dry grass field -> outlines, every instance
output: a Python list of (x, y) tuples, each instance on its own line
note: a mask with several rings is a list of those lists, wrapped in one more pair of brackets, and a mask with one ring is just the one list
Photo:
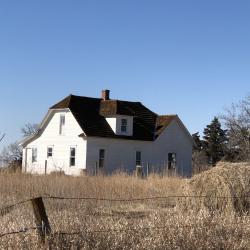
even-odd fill
[[(217, 167), (195, 176), (190, 180), (172, 177), (151, 176), (147, 179), (140, 179), (120, 173), (116, 175), (92, 177), (87, 176), (79, 177), (57, 176), (59, 175), (37, 176), (0, 172), (0, 208), (32, 197), (44, 196), (44, 202), (52, 230), (51, 235), (46, 238), (45, 244), (42, 244), (37, 235), (36, 229), (16, 234), (2, 235), (6, 233), (18, 231), (22, 229), (35, 227), (33, 211), (29, 201), (2, 212), (0, 216), (0, 249), (250, 249), (250, 219), (249, 215), (250, 203), (250, 164), (232, 164), (220, 163)], [(84, 198), (92, 197), (98, 199), (53, 199), (48, 196), (69, 197), (79, 197)], [(146, 197), (156, 197), (153, 199), (140, 199)]]

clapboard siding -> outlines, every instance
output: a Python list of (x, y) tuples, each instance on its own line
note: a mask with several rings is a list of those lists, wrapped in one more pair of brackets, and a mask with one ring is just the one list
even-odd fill
[(157, 161), (157, 159), (164, 159), (167, 163), (168, 153), (177, 153), (177, 171), (179, 175), (186, 176), (191, 176), (192, 172), (192, 147), (193, 145), (189, 135), (187, 134), (185, 130), (177, 119), (171, 122), (165, 130), (164, 130), (156, 141), (154, 141), (152, 161)]
[[(27, 165), (26, 171), (28, 172), (41, 174), (45, 172), (45, 160), (47, 160), (47, 173), (54, 171), (63, 171), (67, 174), (79, 175), (82, 170), (86, 168), (86, 141), (78, 136), (83, 132), (70, 111), (66, 110), (67, 111), (54, 111), (50, 116), (46, 126), (43, 131), (40, 137), (28, 144), (24, 150), (23, 170), (25, 170), (25, 166), (27, 161)], [(69, 167), (70, 147), (76, 147), (76, 166)], [(59, 128), (60, 114), (65, 114), (65, 130), (63, 135), (59, 135)], [(37, 158), (38, 156), (37, 163), (32, 163), (32, 149), (33, 147), (37, 148), (38, 153)], [(47, 147), (53, 147), (53, 158), (47, 158)], [(25, 155), (26, 155), (25, 151), (27, 147), (27, 160), (26, 162)]]
[[(105, 171), (108, 175), (116, 170), (120, 170), (128, 172), (132, 172), (135, 168), (135, 152), (140, 151), (145, 152), (146, 150), (152, 143), (148, 142), (136, 141), (131, 141), (116, 139), (91, 138), (88, 138), (87, 149), (87, 162), (86, 164), (88, 172), (92, 173), (95, 169), (96, 164), (98, 164), (99, 156), (99, 150), (104, 148), (105, 152)], [(147, 159), (142, 155), (142, 161)]]
[[(47, 121), (39, 137), (31, 142), (24, 148), (23, 171), (41, 174), (45, 174), (45, 161), (47, 161), (47, 173), (54, 171), (63, 171), (67, 174), (72, 175), (79, 175), (86, 169), (89, 174), (93, 174), (96, 168), (99, 164), (99, 149), (105, 149), (105, 163), (104, 172), (110, 174), (118, 170), (125, 171), (131, 173), (135, 170), (136, 164), (136, 151), (141, 151), (141, 161), (145, 171), (148, 165), (150, 172), (154, 172), (167, 170), (168, 158), (168, 153), (176, 153), (177, 157), (177, 173), (182, 176), (191, 176), (192, 162), (192, 140), (189, 134), (184, 127), (178, 117), (172, 120), (154, 141), (131, 140), (100, 137), (79, 137), (83, 132), (75, 118), (69, 109), (63, 110), (52, 110), (49, 114)], [(70, 167), (69, 161), (70, 157), (70, 147), (76, 147), (76, 166)], [(59, 129), (60, 115), (65, 113), (65, 131), (64, 135), (59, 135)], [(32, 163), (32, 147), (37, 148), (38, 154), (38, 158), (36, 163)], [(53, 158), (47, 158), (47, 147), (53, 147)], [(27, 151), (27, 161), (26, 158), (26, 149)]]
[(185, 176), (191, 176), (192, 162), (192, 142), (189, 136), (182, 127), (178, 120), (174, 120), (154, 142), (142, 141), (131, 141), (116, 139), (88, 138), (87, 151), (87, 159), (86, 164), (87, 170), (91, 173), (95, 171), (96, 163), (98, 166), (99, 154), (99, 150), (104, 148), (106, 153), (105, 158), (105, 172), (109, 174), (115, 170), (119, 170), (119, 169), (131, 172), (135, 170), (136, 162), (136, 151), (141, 151), (142, 160), (142, 164), (145, 170), (147, 163), (149, 167), (155, 171), (162, 171), (167, 165), (168, 157), (168, 153), (177, 153), (177, 174)]

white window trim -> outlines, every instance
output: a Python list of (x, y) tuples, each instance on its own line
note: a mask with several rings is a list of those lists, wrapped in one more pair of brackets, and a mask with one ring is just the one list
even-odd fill
[[(52, 146), (47, 146), (47, 158), (52, 158), (54, 153), (54, 147)], [(48, 149), (51, 148), (52, 150), (51, 154), (53, 155), (49, 156), (48, 157), (48, 152), (49, 154)]]
[[(128, 133), (128, 119), (126, 118), (121, 118), (121, 122), (120, 130), (121, 133), (126, 134)], [(126, 121), (126, 122), (125, 126), (122, 122), (125, 121)], [(122, 130), (122, 128), (125, 128), (125, 131)]]
[[(69, 157), (69, 166), (71, 167), (75, 167), (76, 165), (76, 153), (77, 147), (75, 146), (70, 146)], [(74, 149), (75, 154), (74, 154), (73, 158), (71, 154), (71, 149)], [(71, 165), (71, 159), (74, 158), (74, 165)]]
[[(32, 147), (32, 156), (31, 154), (32, 159), (32, 163), (37, 163), (38, 154), (38, 150), (37, 147)], [(35, 157), (34, 156), (34, 152), (36, 152)]]
[[(59, 119), (59, 135), (64, 135), (65, 134), (65, 130), (64, 132), (65, 128), (66, 118), (65, 114), (60, 114)], [(62, 118), (62, 117), (64, 117), (63, 121)]]

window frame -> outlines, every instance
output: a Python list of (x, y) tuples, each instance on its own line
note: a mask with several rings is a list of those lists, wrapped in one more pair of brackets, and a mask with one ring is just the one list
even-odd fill
[(105, 149), (101, 148), (103, 149), (99, 149), (99, 152), (98, 165), (99, 168), (103, 169), (105, 165), (105, 153), (106, 155)]
[(142, 152), (138, 150), (136, 152), (135, 158), (136, 166), (142, 166)]
[(168, 170), (172, 170), (176, 169), (177, 163), (177, 154), (174, 152), (169, 152), (168, 155), (168, 163), (167, 167), (168, 165)]
[[(121, 118), (121, 126), (120, 130), (121, 128), (121, 133), (127, 133), (128, 129), (128, 119), (126, 118)], [(125, 123), (126, 124), (123, 123), (124, 121)]]
[[(76, 166), (76, 147), (72, 147), (74, 146), (70, 147), (70, 155), (69, 162), (69, 166), (72, 167)], [(74, 152), (74, 154), (71, 153)]]
[(37, 158), (38, 152), (37, 147), (33, 147), (32, 150), (32, 163), (36, 163), (37, 162)]
[(60, 114), (59, 127), (59, 135), (63, 135), (64, 133), (65, 121), (66, 119), (65, 114)]
[[(53, 147), (52, 146), (48, 146), (47, 149), (47, 158), (52, 158), (53, 156)], [(49, 149), (51, 149), (51, 152), (49, 152)], [(49, 155), (50, 154), (52, 155)]]

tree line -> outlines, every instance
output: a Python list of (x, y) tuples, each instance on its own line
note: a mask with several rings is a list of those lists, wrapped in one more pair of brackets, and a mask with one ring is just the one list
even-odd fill
[[(14, 142), (7, 146), (3, 148), (3, 149), (0, 154), (0, 164), (1, 162), (3, 166), (4, 167), (17, 168), (21, 166), (22, 156), (22, 149), (19, 145), (18, 142)], [(38, 124), (34, 124), (28, 123), (29, 124), (25, 124), (21, 129), (21, 133), (23, 138), (35, 134), (38, 130), (39, 125)], [(3, 132), (1, 135), (0, 133), (0, 142), (4, 139), (5, 135)], [(1, 164), (0, 165), (1, 168)]]
[(198, 172), (211, 166), (215, 166), (217, 162), (221, 160), (234, 162), (237, 161), (250, 161), (250, 94), (247, 97), (235, 104), (231, 104), (233, 105), (225, 110), (224, 114), (214, 117), (210, 124), (207, 125), (204, 129), (202, 139), (198, 132), (192, 135), (194, 141), (193, 152), (193, 162), (195, 170)]

